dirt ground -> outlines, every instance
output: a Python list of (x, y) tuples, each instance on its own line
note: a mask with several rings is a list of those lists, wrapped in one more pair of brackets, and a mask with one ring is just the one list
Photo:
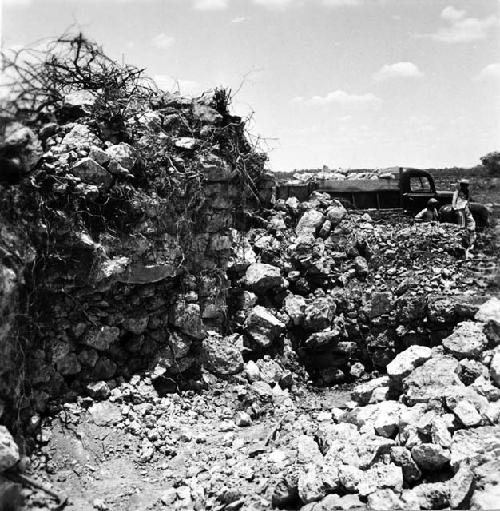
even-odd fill
[[(148, 452), (141, 435), (133, 435), (124, 424), (123, 404), (106, 401), (95, 403), (88, 409), (75, 404), (68, 404), (58, 416), (46, 424), (42, 433), (42, 445), (33, 458), (29, 474), (45, 484), (61, 497), (60, 502), (41, 490), (24, 490), (27, 498), (26, 510), (64, 509), (70, 511), (86, 511), (93, 509), (104, 511), (141, 511), (173, 508), (175, 495), (191, 493), (182, 506), (178, 499), (174, 509), (270, 509), (278, 475), (286, 464), (286, 453), (292, 438), (305, 429), (297, 423), (307, 424), (308, 419), (331, 419), (332, 409), (345, 406), (350, 397), (349, 390), (301, 390), (289, 396), (257, 400), (262, 409), (262, 416), (247, 426), (235, 425), (242, 408), (241, 389), (235, 384), (218, 383), (210, 391), (196, 395), (190, 392), (160, 398), (151, 394), (136, 397), (143, 402), (135, 407), (146, 409), (154, 404), (157, 411), (155, 421), (151, 422), (151, 416), (145, 414), (139, 421), (153, 426), (163, 420), (166, 429), (159, 449)], [(197, 503), (193, 490), (195, 480), (200, 498)], [(166, 409), (176, 412), (172, 415), (164, 414)]]

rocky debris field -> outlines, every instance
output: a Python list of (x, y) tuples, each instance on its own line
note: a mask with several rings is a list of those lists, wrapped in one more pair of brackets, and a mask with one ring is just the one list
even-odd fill
[(500, 300), (493, 298), (481, 305), (474, 318), (461, 324), (436, 348), (414, 345), (397, 355), (388, 365), (386, 374), (346, 390), (316, 390), (294, 383), (284, 390), (278, 384), (289, 377), (280, 364), (269, 358), (245, 364), (237, 379), (225, 381), (208, 376), (210, 389), (201, 393), (187, 392), (161, 396), (153, 385), (152, 375), (137, 376), (113, 389), (107, 398), (81, 398), (65, 405), (57, 415), (45, 420), (39, 435), (39, 449), (28, 459), (18, 459), (17, 447), (6, 431), (2, 430), (0, 465), (3, 471), (20, 462), (24, 474), (35, 474), (43, 487), (22, 490), (30, 509), (44, 509), (105, 510), (192, 509), (243, 510), (284, 509), (321, 510), (344, 509), (495, 509), (500, 495), (498, 455), (500, 451)]
[(398, 352), (413, 344), (437, 346), (458, 322), (472, 318), (480, 305), (498, 284), (498, 265), (495, 245), (488, 242), (491, 235), (487, 232), (480, 236), (477, 260), (465, 261), (460, 229), (450, 224), (410, 223), (407, 217), (390, 216), (386, 218), (379, 215), (346, 210), (329, 196), (315, 193), (311, 200), (300, 203), (294, 199), (278, 203), (253, 222), (260, 224), (244, 233), (234, 233), (235, 253), (227, 270), (231, 281), (229, 308), (233, 331), (241, 333), (246, 358), (284, 351), (289, 360), (298, 357), (316, 383), (329, 384), (354, 380), (373, 371), (382, 371)]

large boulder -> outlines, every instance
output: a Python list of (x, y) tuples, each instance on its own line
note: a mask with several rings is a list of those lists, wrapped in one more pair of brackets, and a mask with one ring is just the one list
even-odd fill
[(382, 459), (384, 455), (389, 453), (391, 448), (394, 444), (393, 440), (383, 437), (370, 434), (360, 433), (354, 424), (344, 423), (336, 424), (320, 425), (318, 432), (318, 436), (326, 451), (325, 458), (325, 463), (331, 466), (346, 464), (362, 469), (366, 469), (378, 461)]
[(244, 366), (244, 362), (242, 354), (243, 346), (243, 340), (240, 335), (234, 334), (227, 337), (223, 337), (215, 332), (209, 332), (203, 343), (204, 364), (207, 370), (218, 376), (223, 377), (236, 374), (242, 371)]
[(366, 425), (373, 426), (376, 434), (387, 438), (393, 437), (397, 432), (400, 422), (400, 416), (406, 409), (405, 405), (396, 401), (388, 400), (380, 403), (372, 404), (362, 407), (355, 408), (346, 414), (343, 420), (354, 423), (359, 427)]
[(450, 460), (450, 455), (449, 451), (445, 450), (439, 445), (431, 443), (423, 443), (413, 447), (411, 451), (412, 458), (414, 459), (417, 464), (422, 470), (435, 471), (442, 469)]
[(428, 360), (422, 365), (413, 370), (403, 381), (402, 385), (405, 399), (408, 405), (412, 406), (417, 403), (423, 403), (433, 400), (439, 400), (448, 395), (452, 395), (464, 387), (457, 374), (458, 362), (455, 358), (448, 356), (438, 356)]
[(323, 213), (319, 211), (312, 209), (304, 213), (300, 219), (295, 229), (298, 236), (309, 235), (313, 235), (319, 230), (323, 223), (325, 219)]
[(253, 263), (247, 269), (243, 281), (246, 287), (257, 294), (263, 294), (270, 290), (282, 287), (284, 283), (284, 280), (280, 273), (280, 269), (272, 265), (260, 263)]
[(446, 350), (458, 359), (467, 358), (480, 358), (482, 352), (486, 347), (488, 343), (487, 339), (483, 331), (483, 324), (475, 322), (466, 321), (459, 324), (451, 335), (445, 339), (444, 339), (442, 343)]
[(401, 492), (403, 485), (403, 475), (402, 468), (392, 463), (388, 464), (380, 463), (375, 463), (374, 465), (364, 472), (363, 477), (360, 482), (358, 489), (360, 496), (367, 496), (381, 489), (391, 489), (397, 492)]
[(431, 348), (423, 346), (413, 345), (406, 350), (398, 354), (387, 366), (387, 374), (394, 382), (399, 383), (416, 368), (431, 358), (432, 352)]
[(456, 431), (453, 437), (451, 448), (451, 454), (450, 465), (457, 471), (461, 463), (466, 462), (476, 462), (489, 453), (497, 452), (500, 448), (500, 426), (485, 426), (480, 427)]
[(357, 385), (351, 393), (351, 399), (355, 401), (361, 405), (365, 405), (369, 403), (374, 393), (378, 389), (383, 388), (387, 388), (390, 380), (388, 376), (382, 376)]
[(345, 215), (346, 215), (347, 211), (344, 207), (340, 202), (335, 200), (333, 204), (329, 206), (326, 212), (327, 219), (331, 222), (333, 228), (341, 222)]
[(251, 311), (245, 322), (245, 331), (251, 342), (255, 347), (266, 348), (270, 347), (279, 337), (286, 326), (267, 309), (261, 306), (257, 305)]
[(199, 305), (194, 303), (189, 303), (183, 300), (178, 300), (173, 308), (171, 312), (170, 321), (175, 327), (188, 336), (201, 341), (205, 337), (206, 333), (201, 317), (201, 314)]
[(131, 175), (130, 172), (133, 168), (136, 162), (135, 151), (128, 143), (122, 143), (110, 146), (105, 151), (109, 158), (110, 159), (108, 169), (112, 174), (116, 174)]
[(0, 425), (0, 473), (13, 467), (19, 460), (19, 452), (18, 447), (10, 433), (4, 425)]
[(336, 304), (330, 297), (320, 297), (307, 306), (305, 310), (305, 314), (304, 325), (307, 330), (317, 332), (326, 328), (330, 325), (336, 310)]

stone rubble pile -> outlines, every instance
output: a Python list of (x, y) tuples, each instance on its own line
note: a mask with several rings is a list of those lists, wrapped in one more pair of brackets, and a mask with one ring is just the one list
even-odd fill
[[(350, 401), (332, 407), (321, 395), (322, 406), (314, 409), (315, 395), (295, 381), (279, 363), (269, 357), (244, 363), (237, 383), (212, 379), (206, 392), (161, 395), (155, 387), (153, 375), (136, 376), (112, 390), (107, 399), (79, 398), (77, 403), (67, 403), (59, 415), (43, 423), (40, 452), (33, 457), (31, 469), (72, 483), (75, 471), (88, 484), (101, 478), (99, 465), (121, 456), (131, 457), (151, 480), (161, 473), (161, 481), (148, 502), (154, 509), (203, 510), (240, 509), (250, 511), (269, 509), (296, 509), (318, 511), (341, 509), (393, 510), (460, 509), (494, 509), (499, 495), (500, 411), (500, 300), (493, 298), (483, 304), (472, 319), (457, 326), (439, 347), (415, 345), (400, 353), (387, 365), (387, 374), (355, 386)], [(84, 438), (104, 439), (102, 448), (88, 450), (94, 457), (86, 464), (65, 458), (59, 442), (69, 434), (60, 424)], [(112, 496), (93, 501), (95, 508), (113, 510), (125, 505), (122, 497)], [(459, 354), (454, 347), (466, 330), (468, 344)], [(43, 499), (38, 492), (30, 492), (29, 497)]]
[(457, 322), (472, 319), (483, 300), (488, 282), (471, 273), (464, 262), (459, 227), (449, 224), (411, 224), (407, 218), (373, 218), (367, 213), (345, 210), (341, 204), (324, 194), (315, 193), (309, 201), (300, 203), (295, 199), (279, 201), (261, 217), (261, 226), (234, 234), (235, 250), (227, 271), (231, 284), (228, 304), (232, 331), (240, 335), (244, 358), (258, 358), (265, 354), (287, 353), (288, 360), (297, 355), (317, 384), (329, 384), (365, 377), (372, 371), (382, 371), (398, 352), (414, 344), (435, 346), (452, 331)]
[(275, 495), (277, 506), (286, 509), (297, 496), (303, 504), (302, 510), (315, 511), (356, 507), (378, 510), (407, 509), (494, 509), (498, 505), (500, 494), (499, 476), (500, 432), (500, 387), (499, 374), (500, 352), (500, 300), (494, 297), (479, 308), (473, 321), (462, 322), (439, 347), (412, 346), (395, 357), (387, 366), (387, 375), (358, 386), (351, 395), (355, 401), (347, 412), (334, 411), (335, 420), (321, 422), (316, 431), (302, 439), (302, 460), (299, 451), (298, 464), (285, 476)]

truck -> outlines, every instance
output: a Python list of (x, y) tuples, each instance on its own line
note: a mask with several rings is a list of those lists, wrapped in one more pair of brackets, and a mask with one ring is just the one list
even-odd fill
[[(314, 191), (326, 193), (343, 203), (347, 208), (364, 209), (376, 209), (380, 210), (397, 209), (403, 210), (407, 214), (413, 216), (426, 207), (428, 201), (432, 198), (437, 200), (439, 204), (438, 208), (441, 221), (451, 223), (458, 223), (458, 216), (451, 206), (454, 191), (446, 191), (436, 190), (434, 178), (429, 172), (419, 169), (398, 167), (396, 171), (384, 178), (375, 179), (315, 180), (305, 183), (296, 183), (292, 182), (277, 184), (276, 189), (276, 199), (286, 199), (293, 196), (305, 201)], [(483, 228), (489, 225), (489, 211), (483, 204), (471, 202), (470, 209), (478, 228)]]

